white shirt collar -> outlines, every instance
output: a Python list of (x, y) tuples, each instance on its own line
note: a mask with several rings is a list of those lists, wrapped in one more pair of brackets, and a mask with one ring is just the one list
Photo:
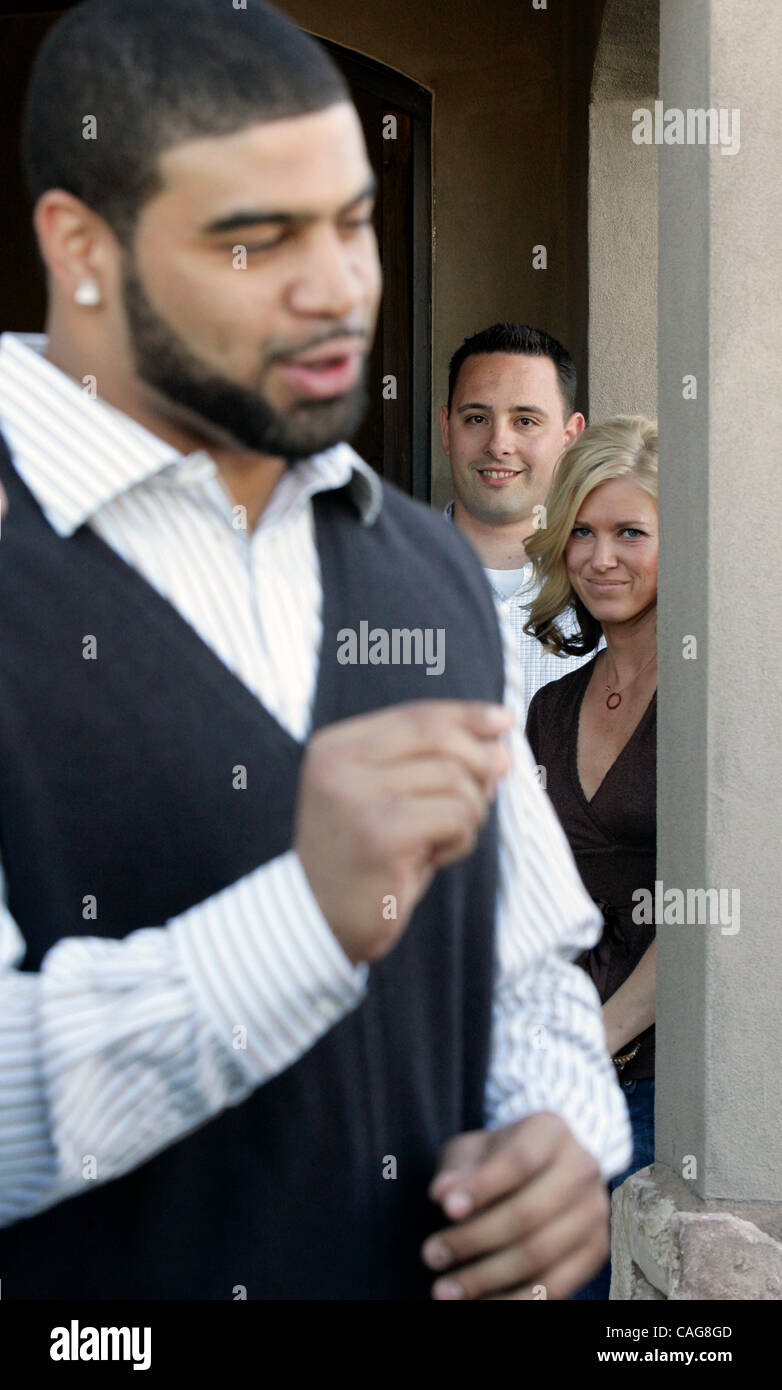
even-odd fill
[[(68, 536), (113, 499), (167, 470), (185, 480), (197, 472), (216, 471), (215, 462), (204, 448), (185, 456), (138, 422), (89, 391), (91, 380), (85, 377), (83, 386), (45, 358), (46, 335), (5, 333), (0, 336), (0, 425), (16, 468), (58, 534)], [(315, 492), (349, 486), (364, 526), (374, 523), (382, 505), (382, 484), (376, 472), (346, 443), (342, 443), (308, 459), (286, 474), (287, 506), (300, 494), (302, 503)]]

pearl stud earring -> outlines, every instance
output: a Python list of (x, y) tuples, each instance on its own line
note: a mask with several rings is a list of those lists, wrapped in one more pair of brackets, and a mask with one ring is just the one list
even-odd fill
[(87, 307), (94, 307), (100, 303), (100, 290), (96, 281), (86, 279), (79, 282), (74, 293), (74, 299), (77, 304)]

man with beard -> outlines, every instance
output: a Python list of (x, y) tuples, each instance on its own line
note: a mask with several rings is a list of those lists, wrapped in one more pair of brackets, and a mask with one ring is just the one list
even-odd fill
[[(519, 691), (505, 676), (501, 641), (480, 566), (452, 527), (381, 482), (344, 442), (363, 412), (365, 363), (381, 294), (369, 167), (358, 118), (341, 77), (319, 46), (263, 3), (238, 10), (206, 0), (90, 0), (57, 23), (37, 56), (25, 120), (25, 159), (50, 294), (45, 336), (33, 343), (5, 334), (0, 345), (0, 479), (8, 495), (0, 568), (0, 848), (5, 883), (0, 938), (0, 1252), (4, 1297), (231, 1298), (239, 1284), (250, 1298), (500, 1298), (567, 1297), (606, 1255), (605, 1180), (630, 1161), (627, 1117), (605, 1047), (596, 992), (571, 959), (596, 940), (599, 924), (534, 772), (519, 726)], [(450, 640), (436, 692), (420, 665), (341, 666), (336, 655), (346, 629), (413, 630), (424, 613)]]

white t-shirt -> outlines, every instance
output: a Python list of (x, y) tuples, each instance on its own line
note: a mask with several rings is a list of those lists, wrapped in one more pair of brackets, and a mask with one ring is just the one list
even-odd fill
[(530, 573), (531, 566), (526, 565), (520, 568), (495, 570), (486, 568), (485, 572), (492, 587), (503, 600), (508, 599), (517, 592)]

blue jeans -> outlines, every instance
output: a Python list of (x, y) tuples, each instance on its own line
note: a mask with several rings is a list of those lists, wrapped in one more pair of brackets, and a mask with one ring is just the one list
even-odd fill
[[(610, 1192), (620, 1185), (633, 1173), (653, 1163), (654, 1159), (654, 1101), (655, 1087), (654, 1078), (620, 1082), (628, 1105), (633, 1137), (633, 1158), (629, 1167), (611, 1180), (608, 1186)], [(571, 1300), (608, 1300), (611, 1274), (610, 1258), (587, 1284), (571, 1296)]]

